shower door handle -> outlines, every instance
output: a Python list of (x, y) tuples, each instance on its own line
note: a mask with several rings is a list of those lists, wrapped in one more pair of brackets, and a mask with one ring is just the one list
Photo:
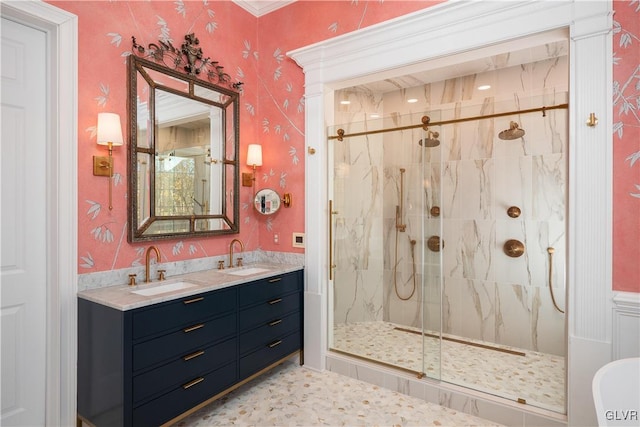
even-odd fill
[(329, 243), (329, 279), (333, 281), (333, 270), (336, 266), (333, 260), (333, 215), (338, 214), (338, 212), (333, 210), (333, 201), (329, 199)]

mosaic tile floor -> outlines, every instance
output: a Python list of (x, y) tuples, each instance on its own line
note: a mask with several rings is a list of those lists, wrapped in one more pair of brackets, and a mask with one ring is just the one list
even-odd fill
[(498, 424), (430, 403), (367, 383), (327, 371), (316, 372), (291, 362), (285, 362), (264, 375), (250, 382), (177, 423), (178, 427), (233, 426), (424, 426), (494, 426)]
[[(442, 341), (442, 373), (438, 372), (440, 364), (439, 339), (426, 337), (424, 343), (418, 329), (382, 322), (362, 322), (361, 323), (335, 325), (333, 348), (370, 359), (388, 363), (415, 371), (424, 372), (430, 377), (513, 400), (520, 398), (526, 399), (527, 404), (557, 412), (564, 413), (565, 380), (565, 362), (563, 357), (498, 345), (490, 343), (491, 346), (524, 354), (518, 355), (445, 340)], [(422, 367), (423, 344), (426, 356)], [(478, 341), (467, 340), (477, 344), (484, 344)], [(411, 329), (417, 333), (407, 332)]]

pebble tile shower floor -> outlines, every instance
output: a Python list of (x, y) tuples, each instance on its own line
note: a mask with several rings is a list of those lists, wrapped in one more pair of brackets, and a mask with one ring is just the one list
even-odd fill
[[(466, 340), (470, 343), (494, 347), (506, 351), (499, 351), (447, 340), (443, 340), (441, 352), (438, 338), (426, 338), (424, 342), (424, 368), (422, 364), (423, 344), (422, 335), (419, 329), (379, 321), (335, 325), (333, 348), (373, 360), (382, 361), (419, 372), (424, 372), (432, 378), (440, 378), (444, 381), (513, 400), (520, 398), (526, 399), (528, 405), (563, 413), (565, 404), (565, 362), (564, 357), (473, 340)], [(440, 354), (442, 354), (442, 365), (440, 365)]]

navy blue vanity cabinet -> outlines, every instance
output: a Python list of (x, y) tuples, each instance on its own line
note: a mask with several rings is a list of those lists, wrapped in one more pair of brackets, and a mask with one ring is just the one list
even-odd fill
[[(256, 281), (240, 286), (239, 291), (239, 361), (240, 379), (245, 378), (255, 374), (284, 358), (303, 348), (302, 322), (303, 316), (303, 270), (292, 272)], [(303, 364), (302, 353), (300, 355)]]
[(238, 342), (237, 287), (231, 287), (132, 310), (121, 311), (80, 298), (78, 302), (79, 309), (78, 328), (78, 411), (80, 416), (96, 426), (156, 426), (167, 422), (230, 387), (238, 381)]
[(118, 310), (80, 298), (78, 298), (78, 339), (77, 384), (78, 388), (77, 405), (78, 415), (97, 426), (125, 426), (126, 410), (128, 410), (130, 419), (131, 407), (125, 408), (125, 401), (130, 401), (131, 391), (131, 382), (124, 379), (131, 376), (131, 313)]
[(175, 422), (195, 408), (219, 397), (299, 352), (303, 364), (303, 269), (220, 289), (135, 309), (123, 311), (81, 298), (78, 302), (78, 416), (97, 427), (110, 426), (143, 427)]

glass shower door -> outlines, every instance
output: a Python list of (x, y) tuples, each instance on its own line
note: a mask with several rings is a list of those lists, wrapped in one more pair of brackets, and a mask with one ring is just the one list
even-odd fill
[[(441, 110), (443, 118), (438, 126), (444, 154), (441, 160), (432, 162), (433, 178), (441, 180), (430, 200), (440, 203), (440, 224), (443, 247), (440, 252), (442, 303), (441, 380), (524, 404), (563, 413), (565, 404), (565, 297), (564, 268), (565, 262), (567, 130), (566, 94), (560, 92), (545, 96), (535, 96), (493, 103), (489, 106), (472, 104)], [(427, 226), (429, 234), (435, 235), (436, 228), (436, 224)], [(429, 330), (433, 321), (427, 316), (424, 330)]]
[[(415, 117), (406, 116), (374, 121), (350, 123), (328, 128), (329, 157), (332, 163), (329, 187), (331, 204), (331, 237), (332, 279), (330, 283), (329, 346), (331, 350), (416, 374), (439, 378), (439, 341), (424, 333), (424, 308), (428, 307), (430, 316), (439, 323), (439, 284), (431, 284), (428, 305), (425, 299), (425, 281), (434, 278), (424, 273), (426, 244), (424, 214), (426, 181), (423, 160), (425, 148), (419, 143), (426, 136), (422, 128), (380, 132), (376, 130), (398, 127), (399, 123), (415, 124)], [(431, 359), (428, 373), (424, 365), (427, 358)], [(339, 128), (344, 130), (344, 138), (337, 138)], [(434, 353), (425, 358), (425, 351)]]
[[(330, 346), (333, 350), (528, 405), (561, 413), (565, 412), (565, 347), (566, 182), (568, 135), (568, 93), (559, 91), (544, 95), (443, 105), (427, 113), (431, 118), (426, 122), (421, 113), (390, 114), (390, 118), (358, 122), (336, 113), (346, 124), (328, 128), (329, 159), (332, 164), (329, 188), (332, 204), (332, 278), (330, 286)], [(399, 95), (385, 94), (384, 109), (399, 111)]]

